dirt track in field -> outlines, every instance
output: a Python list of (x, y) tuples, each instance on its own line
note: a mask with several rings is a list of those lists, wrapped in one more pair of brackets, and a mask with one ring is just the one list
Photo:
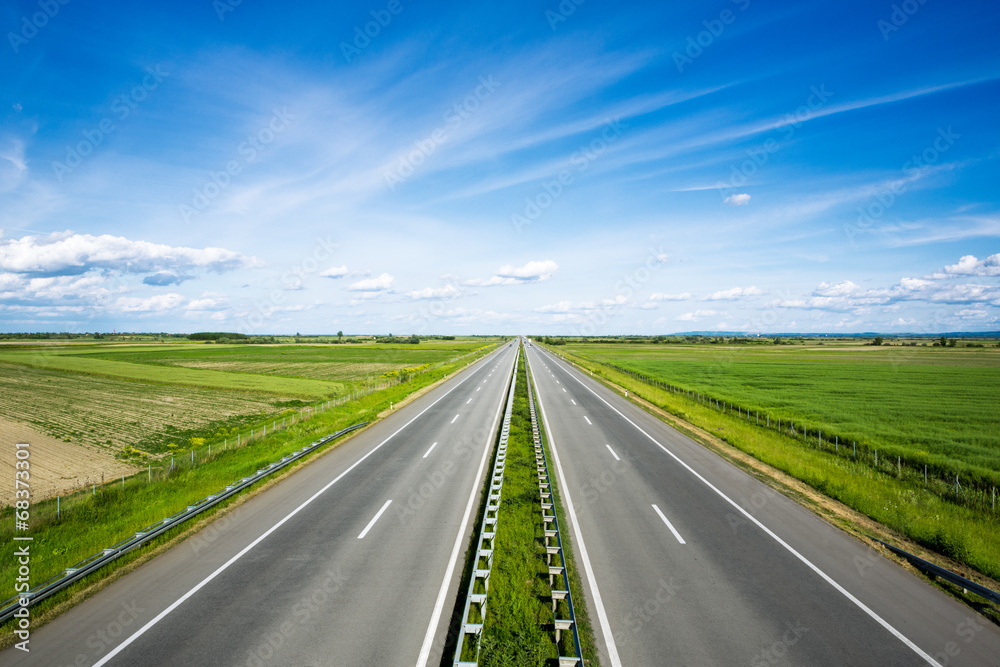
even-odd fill
[(135, 467), (114, 458), (108, 451), (75, 443), (69, 443), (42, 434), (25, 425), (0, 418), (0, 504), (8, 505), (13, 504), (15, 496), (15, 443), (29, 443), (29, 481), (32, 501), (37, 501), (70, 491), (95, 482), (100, 483), (103, 477), (108, 480), (136, 471)]

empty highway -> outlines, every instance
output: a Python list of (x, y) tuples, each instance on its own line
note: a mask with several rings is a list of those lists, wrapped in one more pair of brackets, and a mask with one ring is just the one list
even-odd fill
[(552, 354), (532, 344), (528, 352), (564, 504), (572, 503), (568, 524), (603, 665), (964, 665), (980, 667), (1000, 665), (1000, 630), (967, 607), (950, 598), (678, 432)]

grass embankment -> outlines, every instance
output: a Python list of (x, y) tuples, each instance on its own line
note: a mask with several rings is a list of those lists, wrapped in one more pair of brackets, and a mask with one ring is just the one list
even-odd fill
[[(209, 495), (325, 435), (358, 422), (375, 420), (390, 407), (390, 401), (397, 405), (408, 396), (458, 370), (475, 359), (470, 357), (434, 369), (412, 380), (331, 408), (284, 430), (280, 430), (239, 449), (224, 450), (217, 442), (210, 457), (199, 451), (196, 465), (177, 467), (162, 478), (146, 484), (146, 471), (126, 480), (124, 491), (120, 482), (97, 489), (96, 496), (84, 494), (76, 500), (71, 511), (64, 511), (58, 519), (53, 499), (32, 505), (30, 533), (32, 537), (31, 582), (33, 588), (66, 568)], [(81, 592), (136, 561), (145, 559), (159, 547), (177, 537), (186, 527), (180, 527), (120, 559), (100, 572), (32, 608), (36, 622), (49, 617), (69, 600), (78, 598)], [(17, 566), (16, 559), (4, 559), (0, 564), (0, 599), (12, 597)], [(14, 532), (13, 508), (7, 507), (0, 511), (0, 542), (11, 545)], [(207, 511), (202, 517), (209, 516), (244, 498), (245, 493)], [(0, 646), (7, 646), (12, 639), (9, 623), (0, 629)], [(316, 455), (315, 453), (276, 475), (281, 476)], [(318, 450), (327, 450), (339, 441)]]
[[(554, 639), (552, 610), (545, 550), (538, 477), (536, 469), (526, 382), (523, 361), (517, 375), (496, 541), (480, 660), (482, 666), (536, 665), (540, 666), (556, 664), (558, 652)], [(578, 605), (583, 601), (577, 588)]]
[(969, 566), (994, 579), (1000, 580), (1000, 525), (997, 515), (958, 505), (925, 489), (921, 482), (907, 478), (899, 479), (891, 473), (873, 469), (870, 465), (811, 447), (800, 440), (758, 426), (734, 415), (724, 414), (697, 401), (650, 385), (593, 360), (574, 355), (572, 360), (582, 367), (639, 397), (703, 429), (761, 461), (802, 481), (824, 494), (835, 499), (928, 548)]

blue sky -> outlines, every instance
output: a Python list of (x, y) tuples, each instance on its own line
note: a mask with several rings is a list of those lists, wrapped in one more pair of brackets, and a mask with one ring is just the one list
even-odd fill
[(10, 331), (157, 331), (236, 330), (252, 333), (666, 333), (691, 330), (881, 332), (1000, 330), (1000, 49), (1000, 9), (978, 1), (766, 3), (760, 0), (672, 3), (424, 3), (408, 0), (344, 3), (175, 2), (165, 6), (38, 0), (3, 3), (0, 54), (0, 329)]

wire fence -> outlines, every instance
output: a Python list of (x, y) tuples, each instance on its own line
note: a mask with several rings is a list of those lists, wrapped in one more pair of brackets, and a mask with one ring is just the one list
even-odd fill
[(889, 448), (881, 448), (849, 438), (814, 425), (807, 425), (780, 414), (749, 407), (684, 387), (677, 386), (631, 369), (604, 362), (596, 363), (650, 386), (685, 398), (698, 404), (742, 420), (759, 428), (774, 431), (795, 439), (810, 447), (847, 459), (871, 472), (886, 475), (917, 484), (922, 484), (925, 489), (952, 502), (984, 512), (997, 514), (998, 481), (984, 472), (956, 469), (937, 462), (929, 462)]

